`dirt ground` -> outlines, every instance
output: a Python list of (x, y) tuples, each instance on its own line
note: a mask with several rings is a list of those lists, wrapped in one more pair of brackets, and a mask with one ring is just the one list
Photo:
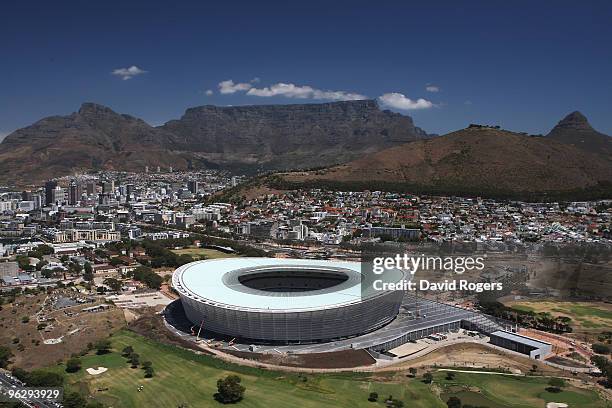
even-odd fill
[(178, 346), (200, 352), (208, 353), (207, 352), (190, 341), (184, 340), (170, 332), (165, 326), (160, 315), (155, 314), (155, 310), (151, 309), (148, 310), (142, 309), (139, 312), (139, 317), (131, 322), (128, 327), (131, 330), (143, 336), (161, 343)]
[(504, 368), (516, 373), (528, 373), (534, 364), (538, 364), (538, 373), (551, 374), (560, 374), (562, 371), (530, 359), (504, 353), (483, 345), (472, 343), (461, 343), (438, 349), (424, 356), (382, 368), (378, 371), (391, 371), (407, 369), (411, 367), (421, 368), (437, 366), (448, 367), (472, 367), (486, 369), (497, 369)]
[[(9, 347), (14, 355), (12, 359), (14, 365), (27, 369), (31, 369), (48, 366), (69, 357), (86, 349), (88, 344), (106, 337), (111, 333), (125, 326), (125, 319), (122, 311), (113, 307), (109, 310), (97, 312), (81, 312), (81, 309), (93, 306), (97, 303), (87, 303), (63, 310), (59, 310), (47, 314), (46, 328), (39, 330), (36, 314), (41, 308), (46, 297), (44, 294), (30, 296), (19, 296), (13, 304), (4, 304), (0, 313), (0, 344)], [(45, 340), (62, 338), (55, 344), (44, 344)]]
[(328, 369), (362, 367), (374, 364), (375, 360), (364, 350), (345, 350), (336, 352), (286, 355), (280, 355), (253, 353), (234, 351), (227, 351), (227, 353), (238, 357), (269, 364), (292, 367)]

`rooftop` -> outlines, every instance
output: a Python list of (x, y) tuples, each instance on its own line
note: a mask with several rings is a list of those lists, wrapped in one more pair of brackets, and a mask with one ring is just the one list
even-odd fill
[[(177, 269), (173, 276), (173, 285), (182, 294), (208, 304), (239, 309), (264, 311), (311, 310), (342, 306), (359, 302), (366, 298), (376, 297), (385, 294), (380, 291), (362, 291), (362, 281), (365, 287), (372, 287), (366, 283), (369, 277), (362, 275), (361, 263), (323, 260), (286, 259), (268, 258), (231, 258), (200, 261), (185, 265)], [(304, 274), (342, 274), (347, 277), (336, 284), (320, 289), (301, 291), (273, 291), (258, 289), (252, 285), (245, 285), (244, 276), (268, 273), (281, 273), (286, 276), (304, 277)], [(399, 281), (405, 277), (402, 271), (395, 270), (385, 273), (385, 281)]]

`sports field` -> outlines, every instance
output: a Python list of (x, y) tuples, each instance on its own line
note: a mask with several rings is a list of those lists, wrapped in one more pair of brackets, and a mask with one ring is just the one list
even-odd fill
[[(247, 407), (382, 407), (386, 398), (390, 395), (404, 402), (404, 406), (429, 408), (446, 407), (442, 399), (454, 395), (460, 395), (467, 399), (481, 396), (492, 403), (486, 406), (523, 407), (544, 406), (544, 401), (581, 401), (581, 407), (590, 408), (607, 407), (594, 392), (570, 387), (562, 393), (552, 394), (545, 391), (547, 379), (464, 373), (457, 373), (456, 379), (450, 382), (445, 380), (445, 372), (437, 373), (433, 385), (424, 384), (420, 379), (407, 378), (404, 373), (399, 374), (379, 375), (373, 378), (363, 374), (303, 375), (273, 372), (229, 364), (214, 358), (154, 342), (124, 329), (112, 337), (113, 352), (102, 356), (89, 355), (82, 358), (83, 369), (75, 374), (67, 374), (69, 386), (92, 395), (101, 402), (114, 407), (176, 407), (182, 404), (192, 407), (222, 406), (213, 400), (217, 379), (230, 373), (239, 375), (246, 387), (245, 399), (236, 406)], [(156, 373), (154, 378), (145, 380), (143, 369), (132, 369), (119, 352), (127, 345), (131, 345), (140, 356), (140, 361), (151, 361)], [(86, 374), (85, 368), (104, 366), (109, 370), (97, 376)], [(370, 392), (376, 392), (380, 395), (379, 402), (374, 403), (366, 401)], [(52, 369), (64, 371), (62, 364)], [(141, 392), (137, 391), (138, 385), (145, 385)]]
[(198, 260), (201, 259), (210, 259), (229, 258), (239, 256), (231, 253), (226, 253), (214, 249), (193, 247), (171, 251), (179, 255), (189, 255)]

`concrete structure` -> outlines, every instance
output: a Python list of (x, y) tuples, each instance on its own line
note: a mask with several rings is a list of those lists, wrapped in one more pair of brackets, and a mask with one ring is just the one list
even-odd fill
[[(173, 275), (173, 286), (179, 292), (186, 316), (195, 325), (202, 325), (205, 330), (241, 339), (267, 343), (290, 344), (321, 342), (361, 335), (379, 329), (394, 320), (398, 313), (404, 293), (400, 291), (374, 291), (368, 280), (375, 278), (361, 274), (361, 263), (312, 260), (261, 258), (234, 258), (194, 262), (178, 268)], [(384, 277), (387, 282), (398, 282), (405, 278), (402, 271), (394, 270)]]
[(552, 345), (548, 343), (515, 333), (500, 330), (489, 334), (490, 339), (490, 343), (500, 347), (527, 355), (531, 358), (540, 360), (545, 358), (548, 354), (552, 353)]

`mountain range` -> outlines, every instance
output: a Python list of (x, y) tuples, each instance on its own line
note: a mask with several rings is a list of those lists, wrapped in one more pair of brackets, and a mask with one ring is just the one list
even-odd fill
[(37, 183), (53, 177), (68, 175), (79, 171), (102, 170), (142, 171), (146, 166), (180, 169), (225, 168), (242, 172), (277, 171), (265, 181), (279, 187), (327, 186), (331, 188), (363, 189), (384, 187), (395, 190), (500, 196), (597, 191), (599, 195), (612, 196), (612, 138), (594, 130), (582, 113), (573, 112), (560, 121), (547, 136), (531, 136), (488, 126), (476, 125), (441, 136), (430, 135), (414, 125), (411, 117), (381, 109), (373, 99), (319, 104), (242, 106), (234, 107), (202, 106), (188, 109), (182, 117), (155, 128), (137, 118), (117, 113), (107, 107), (92, 103), (84, 103), (77, 112), (64, 116), (51, 116), (10, 134), (0, 144), (0, 182)]
[(180, 119), (171, 121), (159, 127), (153, 127), (138, 118), (117, 113), (107, 107), (85, 102), (78, 111), (67, 116), (51, 116), (10, 134), (0, 144), (0, 181), (7, 182), (14, 180), (37, 182), (50, 178), (87, 170), (112, 170), (143, 171), (145, 166), (181, 169), (208, 168), (228, 168), (243, 172), (267, 170), (282, 170), (331, 165), (344, 162), (369, 153), (430, 136), (414, 125), (410, 117), (380, 109), (374, 100), (363, 100), (318, 104), (223, 107), (205, 106), (188, 109)]
[(442, 136), (414, 142), (386, 149), (337, 166), (314, 171), (282, 173), (274, 176), (270, 184), (279, 188), (318, 187), (338, 188), (352, 190), (381, 189), (430, 193), (516, 198), (537, 198), (546, 196), (573, 195), (584, 197), (588, 189), (595, 196), (612, 196), (612, 161), (606, 155), (590, 152), (591, 145), (587, 143), (588, 149), (583, 150), (569, 143), (561, 142), (547, 136), (531, 136), (489, 127), (471, 127)]

